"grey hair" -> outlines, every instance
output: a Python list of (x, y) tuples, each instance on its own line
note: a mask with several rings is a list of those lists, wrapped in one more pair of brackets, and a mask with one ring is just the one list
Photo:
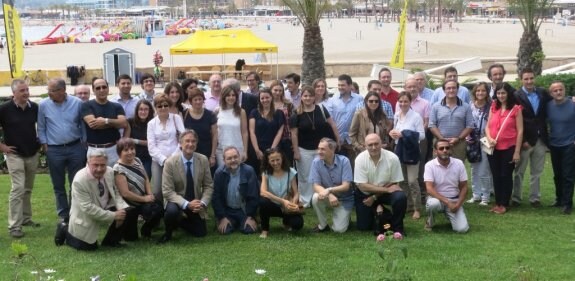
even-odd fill
[(26, 84), (26, 82), (24, 80), (20, 79), (14, 79), (11, 84), (11, 89), (13, 93), (16, 92), (18, 86), (22, 84)]
[(107, 159), (108, 159), (108, 156), (105, 150), (96, 148), (97, 149), (94, 149), (88, 150), (87, 155), (87, 159), (89, 159), (99, 157), (103, 157)]
[(49, 83), (55, 83), (57, 88), (65, 90), (66, 88), (66, 83), (64, 79), (60, 78), (54, 78), (50, 80)]
[(320, 143), (323, 142), (327, 143), (329, 148), (334, 151), (337, 149), (337, 144), (334, 140), (330, 138), (325, 137), (320, 140)]
[(233, 78), (226, 78), (222, 83), (222, 87), (226, 87), (227, 86), (233, 89), (235, 91), (233, 92), (239, 93), (241, 90), (241, 85), (239, 81), (237, 79)]
[(234, 146), (228, 146), (224, 148), (223, 153), (224, 155), (227, 151), (231, 150), (235, 150), (238, 154), (240, 154), (239, 150)]
[(184, 137), (191, 134), (192, 135), (194, 136), (197, 141), (199, 139), (198, 134), (192, 129), (186, 129), (185, 131), (181, 132), (179, 138), (179, 142), (181, 143)]
[(427, 82), (427, 76), (425, 72), (419, 71), (421, 72), (415, 72), (413, 75), (414, 79), (417, 76), (422, 76)]

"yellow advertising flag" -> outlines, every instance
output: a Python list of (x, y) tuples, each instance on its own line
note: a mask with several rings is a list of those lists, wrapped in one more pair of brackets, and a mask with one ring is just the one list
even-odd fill
[(24, 53), (24, 48), (22, 40), (22, 29), (19, 16), (14, 6), (14, 0), (2, 0), (3, 5), (4, 19), (6, 35), (6, 44), (8, 52), (11, 74), (12, 78), (22, 77), (24, 75), (22, 69)]
[(404, 68), (405, 45), (405, 37), (407, 17), (407, 8), (408, 0), (405, 0), (404, 9), (403, 7), (402, 13), (400, 17), (400, 23), (399, 32), (392, 56), (390, 64), (391, 67), (400, 68)]

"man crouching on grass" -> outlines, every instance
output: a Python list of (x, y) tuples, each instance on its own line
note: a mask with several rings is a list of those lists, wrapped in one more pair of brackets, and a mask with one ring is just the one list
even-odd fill
[(461, 160), (451, 157), (450, 153), (451, 147), (449, 141), (445, 139), (440, 139), (434, 145), (434, 153), (438, 156), (425, 164), (424, 179), (428, 196), (426, 206), (428, 216), (425, 226), (425, 230), (431, 231), (434, 223), (434, 212), (443, 212), (450, 222), (454, 231), (460, 233), (467, 233), (469, 226), (462, 206), (466, 198), (467, 190), (467, 175), (464, 164)]

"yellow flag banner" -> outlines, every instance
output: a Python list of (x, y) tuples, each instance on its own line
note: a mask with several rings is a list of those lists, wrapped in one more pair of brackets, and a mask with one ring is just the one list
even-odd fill
[(404, 68), (405, 45), (405, 37), (407, 17), (407, 8), (408, 0), (405, 0), (404, 9), (403, 7), (402, 13), (400, 17), (400, 23), (399, 32), (392, 56), (390, 64), (391, 67), (400, 68)]
[(19, 16), (14, 6), (14, 0), (2, 0), (3, 5), (4, 19), (6, 35), (6, 41), (12, 78), (23, 77), (22, 67), (24, 54), (24, 48), (22, 40), (22, 29)]

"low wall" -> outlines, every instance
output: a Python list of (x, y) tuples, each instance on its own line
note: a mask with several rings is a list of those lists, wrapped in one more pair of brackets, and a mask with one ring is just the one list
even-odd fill
[[(383, 64), (387, 62), (365, 61), (352, 63), (348, 62), (336, 63), (326, 63), (326, 78), (332, 78), (344, 73), (354, 77), (368, 77), (374, 63)], [(248, 70), (256, 71), (263, 75), (262, 80), (271, 80), (276, 78), (276, 70), (279, 78), (283, 78), (288, 74), (293, 72), (296, 73), (301, 73), (301, 64), (280, 64), (278, 65), (260, 64), (246, 66)], [(31, 86), (35, 86), (46, 85), (46, 81), (51, 78), (67, 77), (65, 69), (57, 69), (55, 70), (41, 70), (39, 74), (35, 71), (29, 72)], [(510, 58), (481, 58), (483, 70), (486, 72), (489, 66), (495, 63), (500, 63), (504, 65), (508, 73), (516, 73), (516, 58), (508, 57)], [(428, 69), (455, 62), (457, 60), (431, 60), (429, 61), (406, 61), (405, 65), (405, 69)], [(547, 57), (543, 64), (543, 69), (554, 67), (573, 62), (575, 62), (575, 57)], [(169, 81), (176, 79), (180, 71), (186, 72), (191, 70), (192, 66), (177, 66), (172, 68), (170, 73), (169, 65), (163, 67), (166, 76)], [(90, 84), (93, 77), (103, 77), (103, 69), (87, 69), (84, 77), (79, 78), (79, 83)], [(193, 66), (194, 70), (205, 72), (198, 77), (204, 80), (209, 79), (210, 71), (219, 66), (209, 65), (202, 65), (198, 66)], [(0, 86), (9, 86), (11, 79), (9, 71), (0, 71)], [(153, 67), (138, 67), (135, 72), (146, 73), (153, 73)], [(437, 75), (442, 75), (442, 71), (438, 71)], [(224, 68), (228, 70), (231, 65)], [(113, 85), (113, 80), (108, 82)]]

